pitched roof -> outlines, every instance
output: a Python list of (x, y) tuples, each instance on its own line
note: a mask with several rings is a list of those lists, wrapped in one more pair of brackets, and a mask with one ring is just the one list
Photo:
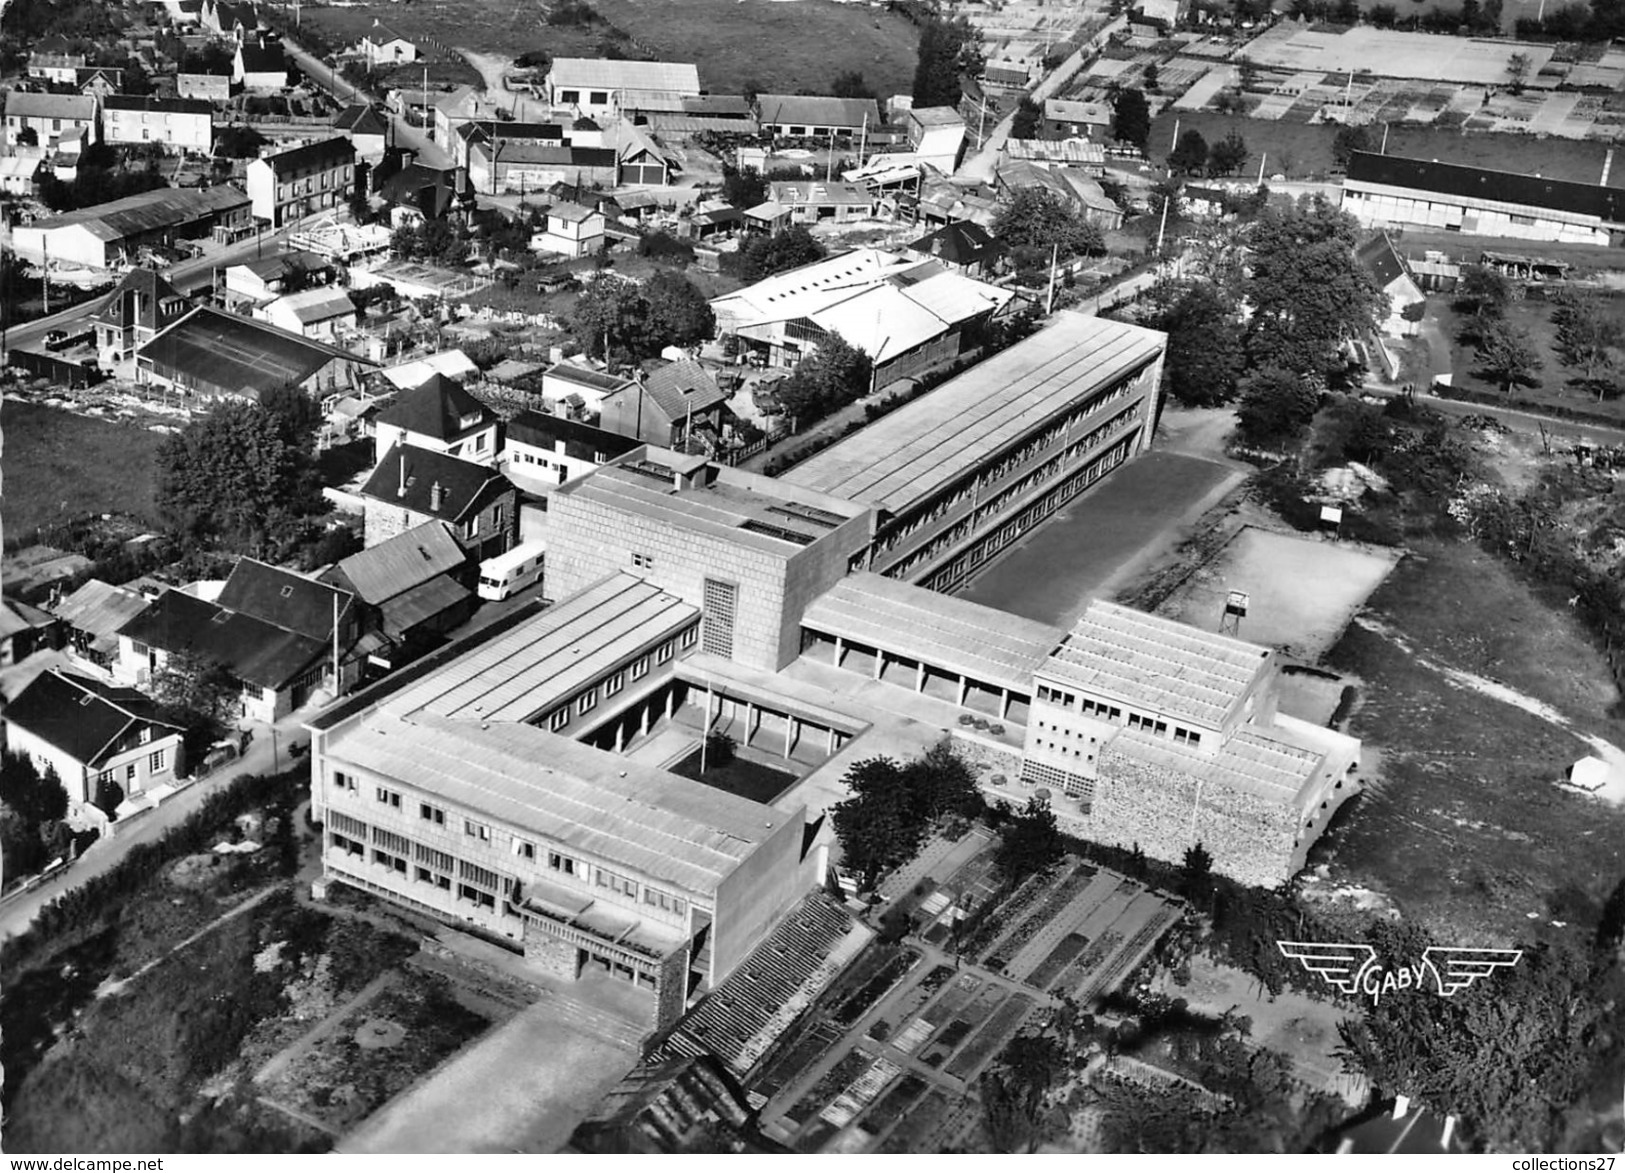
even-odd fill
[(119, 628), (147, 607), (148, 601), (138, 593), (97, 579), (90, 579), (58, 603), (53, 613), (72, 628), (94, 637), (116, 634)]
[[(491, 412), (468, 392), (458, 380), (436, 373), (421, 384), (397, 395), (394, 402), (377, 416), (377, 422), (398, 427), (408, 432), (444, 441), (456, 440), (489, 424), (494, 418)], [(472, 423), (464, 423), (472, 417), (476, 417)]]
[(144, 95), (111, 94), (101, 100), (103, 110), (127, 111), (149, 113), (187, 114), (212, 118), (213, 105), (203, 99), (167, 98)]
[(87, 121), (95, 120), (97, 106), (96, 98), (88, 95), (35, 93), (14, 90), (7, 94), (5, 102), (5, 113), (7, 117), (57, 118)]
[(555, 204), (548, 208), (547, 212), (548, 218), (555, 218), (568, 223), (581, 223), (598, 214), (597, 210), (575, 203), (566, 201)]
[(369, 41), (375, 45), (382, 46), (393, 41), (400, 41), (410, 44), (414, 44), (409, 39), (403, 36), (376, 18), (374, 18), (372, 29), (362, 37), (362, 40)]
[(353, 144), (347, 137), (339, 136), (262, 156), (257, 162), (267, 164), (274, 172), (279, 173), (314, 166), (332, 166), (341, 163), (353, 162), (355, 152)]
[(1538, 176), (1357, 151), (1349, 160), (1346, 181), (1421, 190), (1438, 194), (1520, 205), (1595, 217), (1611, 223), (1625, 223), (1625, 190), (1546, 178)]
[(940, 126), (964, 126), (964, 118), (954, 106), (934, 106), (910, 109), (907, 114), (907, 119), (923, 127)]
[(913, 242), (908, 246), (911, 251), (932, 256), (950, 264), (967, 265), (979, 263), (998, 255), (1002, 250), (988, 231), (971, 221), (954, 221)]
[(1110, 125), (1112, 121), (1112, 110), (1106, 103), (1058, 99), (1051, 98), (1044, 101), (1043, 115), (1047, 120), (1104, 125)]
[(280, 307), (288, 311), (302, 324), (321, 322), (337, 317), (355, 314), (355, 305), (346, 291), (339, 287), (316, 287), (281, 296), (265, 308)]
[(246, 42), (238, 47), (244, 73), (283, 72), (287, 67), (287, 61), (281, 42), (262, 44)]
[(137, 352), (163, 375), (182, 375), (192, 382), (246, 394), (279, 384), (299, 384), (336, 357), (367, 364), (367, 360), (345, 351), (262, 322), (209, 307), (200, 307), (162, 332)]
[(553, 87), (669, 92), (684, 96), (697, 96), (701, 90), (697, 66), (690, 63), (596, 59), (557, 58), (551, 63), (550, 78)]
[(37, 736), (69, 754), (74, 760), (92, 768), (104, 760), (131, 729), (147, 725), (176, 731), (180, 727), (162, 720), (153, 701), (135, 689), (116, 686), (55, 668), (41, 673), (5, 708), (4, 721)]
[[(492, 468), (412, 445), (397, 443), (379, 463), (363, 488), (361, 494), (393, 506), (454, 523), (483, 503), (493, 485), (507, 489), (507, 479)], [(432, 508), (435, 485), (441, 489), (440, 508)], [(403, 461), (405, 470), (405, 493), (401, 492)]]
[(0, 601), (0, 639), (7, 638), (22, 631), (49, 626), (55, 621), (53, 617), (39, 609), (15, 599), (6, 598)]
[(368, 604), (377, 605), (465, 564), (468, 557), (445, 522), (431, 520), (341, 560), (335, 571)]
[(386, 122), (373, 105), (358, 103), (346, 107), (335, 116), (332, 123), (333, 128), (353, 134), (383, 135), (387, 133), (388, 127)]
[(148, 329), (156, 329), (162, 319), (159, 312), (161, 305), (174, 299), (179, 299), (188, 307), (192, 303), (159, 272), (139, 265), (123, 275), (119, 283), (103, 301), (93, 316), (94, 321), (123, 325), (123, 306), (126, 295), (133, 293), (137, 295), (136, 305), (137, 319), (133, 324)]
[(280, 689), (328, 652), (328, 644), (245, 614), (238, 613), (171, 588), (122, 628), (119, 634), (171, 653), (183, 652), (224, 665), (235, 677), (255, 686)]
[(342, 616), (354, 602), (354, 595), (335, 586), (246, 557), (238, 560), (216, 602), (220, 606), (317, 640), (326, 641), (332, 637), (336, 616)]
[(805, 204), (872, 205), (875, 199), (864, 184), (837, 181), (825, 182), (813, 180), (798, 181), (776, 181), (769, 184), (771, 200), (785, 206), (795, 206)]
[(1386, 288), (1391, 282), (1408, 275), (1404, 264), (1393, 247), (1391, 240), (1386, 233), (1380, 233), (1360, 245), (1355, 256), (1376, 280), (1379, 288)]
[(764, 124), (836, 127), (861, 127), (866, 119), (870, 126), (879, 127), (878, 109), (874, 100), (869, 99), (798, 95), (762, 94), (756, 98), (760, 121)]
[(384, 601), (380, 606), (382, 626), (385, 634), (394, 638), (402, 638), (419, 624), (434, 617), (468, 599), (474, 592), (447, 575), (438, 575)]
[(56, 230), (81, 225), (99, 239), (112, 243), (130, 236), (182, 225), (248, 205), (249, 197), (239, 189), (225, 184), (206, 188), (161, 188), (34, 221), (31, 227), (40, 230)]
[(696, 361), (684, 358), (670, 363), (650, 372), (643, 381), (644, 392), (669, 419), (679, 419), (691, 411), (703, 411), (715, 405), (726, 402), (728, 395), (722, 392), (710, 374)]
[(565, 456), (584, 461), (602, 462), (630, 451), (642, 444), (640, 440), (545, 412), (526, 410), (505, 423), (505, 442), (515, 442), (555, 451), (557, 443), (563, 441)]

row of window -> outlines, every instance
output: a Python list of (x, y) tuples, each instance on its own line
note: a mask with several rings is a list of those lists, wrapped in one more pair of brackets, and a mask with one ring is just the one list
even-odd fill
[[(625, 687), (628, 671), (633, 682), (642, 678), (649, 672), (651, 655), (647, 654), (607, 677), (601, 686), (594, 685), (537, 720), (537, 725), (545, 720), (550, 731), (559, 732), (569, 725), (573, 713), (577, 716), (585, 715), (596, 707), (601, 696), (606, 699), (619, 693)], [(698, 638), (697, 628), (691, 627), (672, 640), (666, 641), (651, 653), (655, 663), (665, 663), (671, 660), (677, 647), (689, 648), (694, 646)]]
[[(164, 771), (168, 766), (167, 750), (158, 750), (148, 755), (148, 773), (153, 774)], [(123, 780), (126, 784), (136, 781), (138, 774), (138, 762), (132, 761), (123, 766)], [(117, 769), (108, 769), (99, 772), (97, 777), (98, 783), (113, 784), (119, 781)]]

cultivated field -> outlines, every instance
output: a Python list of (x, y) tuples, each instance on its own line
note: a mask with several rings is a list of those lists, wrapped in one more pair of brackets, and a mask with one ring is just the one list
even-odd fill
[[(900, 16), (827, 0), (662, 0), (603, 0), (594, 6), (606, 21), (628, 33), (637, 49), (658, 59), (696, 63), (704, 87), (710, 92), (737, 93), (749, 82), (769, 92), (826, 91), (836, 75), (857, 70), (882, 97), (911, 89), (917, 30)], [(534, 50), (553, 56), (600, 56), (599, 44), (607, 26), (549, 27), (545, 7), (486, 4), (473, 0), (418, 0), (409, 6), (390, 3), (304, 8), (303, 21), (319, 26), (335, 44), (352, 44), (378, 19), (408, 38), (431, 38), (446, 46), (513, 58)]]
[(1242, 638), (1281, 649), (1291, 655), (1314, 661), (1334, 644), (1353, 615), (1389, 573), (1398, 557), (1398, 552), (1336, 543), (1248, 526), (1235, 536), (1216, 559), (1194, 573), (1157, 611), (1203, 630), (1216, 629), (1229, 590), (1244, 590), (1250, 594), (1249, 612), (1239, 625)]
[(154, 456), (164, 437), (147, 430), (18, 401), (8, 395), (0, 409), (0, 426), (4, 435), (4, 525), (7, 539), (21, 539), (39, 525), (93, 513), (124, 512), (152, 521), (156, 518), (154, 494)]

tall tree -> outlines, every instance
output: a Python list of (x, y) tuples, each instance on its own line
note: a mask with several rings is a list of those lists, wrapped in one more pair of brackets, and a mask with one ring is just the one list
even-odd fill
[(830, 93), (835, 97), (861, 99), (874, 99), (878, 96), (859, 70), (847, 70), (836, 75), (831, 84)]
[(1481, 333), (1475, 355), (1484, 374), (1494, 380), (1503, 392), (1509, 396), (1516, 385), (1531, 383), (1542, 365), (1529, 333), (1503, 320), (1496, 320), (1487, 324)]
[(1598, 388), (1599, 403), (1603, 397), (1602, 376), (1615, 365), (1617, 351), (1622, 343), (1621, 323), (1608, 304), (1593, 293), (1566, 291), (1559, 296), (1551, 318), (1557, 328), (1555, 341), (1557, 353), (1562, 364), (1580, 372), (1585, 386)]
[(1019, 99), (1017, 109), (1012, 119), (1009, 138), (1019, 140), (1038, 139), (1042, 115), (1042, 108), (1028, 96), (1024, 95)]
[(1242, 384), (1238, 417), (1242, 435), (1252, 443), (1275, 445), (1298, 437), (1313, 418), (1319, 399), (1314, 389), (1302, 375), (1275, 366), (1254, 371)]
[(1527, 83), (1532, 67), (1532, 59), (1529, 53), (1518, 52), (1509, 56), (1506, 68), (1506, 74), (1513, 94), (1517, 95), (1522, 93)]
[(1033, 1154), (1056, 1126), (1056, 1113), (1048, 1106), (1046, 1097), (1065, 1069), (1067, 1056), (1063, 1045), (1051, 1036), (1023, 1034), (1013, 1039), (979, 1083), (987, 1134), (997, 1152)]
[(793, 269), (820, 259), (827, 253), (824, 246), (810, 234), (805, 225), (796, 225), (775, 234), (759, 236), (733, 254), (724, 254), (724, 268), (749, 283), (777, 273)]
[(643, 288), (644, 318), (646, 333), (644, 349), (649, 353), (656, 353), (666, 345), (693, 346), (711, 337), (715, 324), (714, 315), (703, 293), (678, 272), (663, 270), (648, 280)]
[(285, 417), (266, 410), (257, 403), (225, 402), (164, 441), (156, 454), (158, 497), (161, 511), (172, 525), (197, 537), (216, 540), (233, 549), (262, 556), (303, 519), (325, 511), (310, 446), (292, 437)]
[(1001, 829), (1001, 840), (995, 856), (995, 866), (1007, 878), (1021, 878), (1046, 869), (1061, 858), (1064, 848), (1055, 816), (1047, 801), (1036, 796)]
[(842, 851), (842, 864), (859, 875), (861, 888), (871, 890), (883, 874), (909, 860), (918, 849), (922, 826), (913, 816), (897, 762), (883, 757), (856, 762), (843, 779), (852, 796), (832, 806), (833, 825)]
[(983, 63), (978, 41), (979, 33), (963, 16), (949, 19), (934, 16), (922, 27), (912, 92), (914, 107), (919, 108), (938, 106), (958, 107), (960, 101), (962, 76), (980, 74)]
[(577, 300), (571, 316), (572, 332), (587, 354), (605, 358), (607, 344), (609, 357), (635, 360), (646, 336), (647, 303), (639, 286), (622, 278), (606, 274), (600, 276), (585, 287)]
[(1479, 320), (1502, 317), (1512, 298), (1512, 286), (1508, 279), (1498, 271), (1485, 265), (1468, 265), (1462, 267), (1456, 288), (1454, 304), (1458, 311), (1469, 313)]
[(922, 756), (907, 764), (902, 771), (902, 782), (910, 795), (916, 815), (923, 823), (951, 813), (973, 815), (981, 809), (982, 803), (973, 771), (955, 751), (948, 739), (944, 738), (931, 746)]
[(1209, 153), (1209, 170), (1216, 175), (1230, 175), (1240, 170), (1248, 158), (1250, 153), (1242, 136), (1233, 129), (1222, 139), (1213, 145)]
[(1193, 128), (1182, 133), (1168, 160), (1170, 167), (1176, 172), (1184, 174), (1199, 174), (1207, 164), (1209, 152), (1208, 145), (1204, 137)]
[(1151, 116), (1148, 102), (1141, 90), (1129, 88), (1119, 91), (1115, 100), (1113, 134), (1118, 141), (1128, 143), (1143, 151), (1149, 141), (1151, 126)]
[(1306, 197), (1286, 207), (1268, 206), (1248, 229), (1247, 241), (1253, 251), (1251, 273), (1245, 292), (1255, 311), (1249, 325), (1248, 352), (1255, 367), (1269, 366), (1320, 376), (1336, 368), (1341, 342), (1372, 330), (1388, 300), (1353, 252), (1359, 228), (1353, 219), (1320, 196)]
[(1243, 333), (1236, 307), (1209, 281), (1192, 284), (1157, 321), (1157, 327), (1168, 334), (1163, 380), (1167, 393), (1186, 406), (1209, 407), (1230, 402), (1236, 394), (1238, 380), (1246, 364)]
[(866, 353), (832, 333), (821, 339), (812, 353), (801, 360), (791, 374), (777, 386), (776, 395), (785, 411), (793, 420), (798, 429), (858, 399), (869, 391), (872, 378), (872, 362)]
[(1051, 248), (1058, 249), (1059, 259), (1064, 260), (1080, 255), (1098, 252), (1103, 248), (1103, 238), (1098, 228), (1085, 222), (1064, 199), (1048, 188), (1035, 186), (1017, 189), (1006, 204), (999, 209), (993, 224), (993, 235), (1008, 248), (1033, 248), (1043, 250), (1046, 264)]

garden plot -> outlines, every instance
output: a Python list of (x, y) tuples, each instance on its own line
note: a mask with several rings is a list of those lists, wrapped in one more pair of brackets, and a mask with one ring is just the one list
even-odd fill
[(1240, 636), (1247, 641), (1271, 646), (1308, 661), (1319, 658), (1334, 644), (1358, 610), (1389, 574), (1399, 557), (1397, 553), (1248, 527), (1236, 535), (1213, 562), (1199, 570), (1158, 609), (1158, 613), (1206, 630), (1217, 630), (1229, 590), (1242, 590), (1249, 594), (1248, 614), (1241, 620)]

